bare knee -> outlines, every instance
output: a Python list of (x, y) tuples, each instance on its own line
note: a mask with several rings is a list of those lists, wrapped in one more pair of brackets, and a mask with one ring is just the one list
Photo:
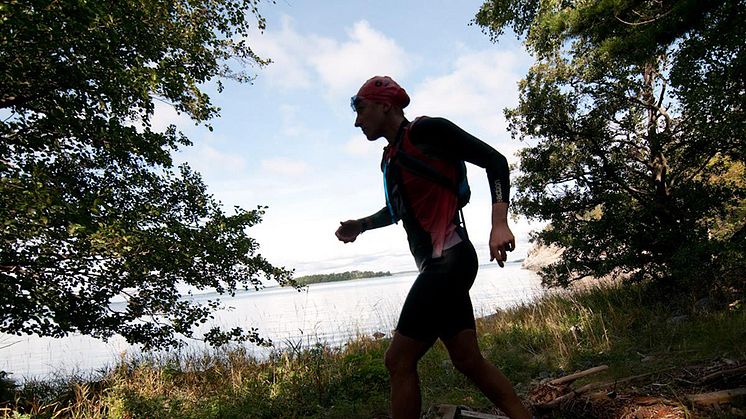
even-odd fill
[(410, 360), (394, 351), (389, 348), (385, 354), (384, 362), (390, 376), (406, 375), (407, 374), (416, 373), (416, 360)]
[(468, 377), (472, 377), (476, 374), (483, 370), (484, 362), (484, 358), (478, 353), (472, 355), (455, 357), (451, 359), (453, 364), (456, 369)]

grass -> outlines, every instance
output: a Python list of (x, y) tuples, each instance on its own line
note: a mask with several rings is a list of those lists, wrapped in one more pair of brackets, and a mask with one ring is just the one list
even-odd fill
[[(30, 382), (14, 392), (11, 402), (4, 404), (5, 417), (146, 418), (355, 418), (388, 417), (388, 376), (382, 361), (388, 340), (359, 337), (341, 348), (332, 348), (319, 344), (303, 350), (293, 349), (272, 354), (269, 359), (260, 362), (241, 350), (124, 362), (99, 379), (72, 379), (49, 382)], [(706, 303), (685, 295), (663, 298), (651, 294), (649, 287), (608, 285), (564, 293), (551, 294), (534, 303), (499, 312), (480, 320), (478, 327), (482, 352), (508, 376), (522, 395), (539, 380), (602, 364), (610, 367), (603, 378), (618, 377), (723, 359), (746, 360), (746, 311), (742, 304)], [(423, 359), (420, 365), (424, 411), (440, 403), (464, 404), (485, 410), (491, 405), (450, 363), (444, 348), (439, 342)]]

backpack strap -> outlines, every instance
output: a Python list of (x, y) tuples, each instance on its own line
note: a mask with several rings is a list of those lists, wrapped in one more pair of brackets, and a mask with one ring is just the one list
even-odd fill
[(413, 156), (402, 149), (402, 143), (407, 140), (409, 136), (409, 132), (417, 122), (427, 117), (422, 116), (417, 118), (406, 127), (403, 135), (396, 145), (394, 162), (404, 169), (420, 177), (427, 179), (448, 189), (458, 196), (459, 191), (458, 186), (455, 182), (426, 162)]
[(458, 195), (458, 188), (456, 184), (444, 174), (438, 171), (426, 162), (415, 158), (408, 154), (400, 151), (397, 156), (396, 163), (402, 168), (418, 176), (422, 177), (440, 185)]

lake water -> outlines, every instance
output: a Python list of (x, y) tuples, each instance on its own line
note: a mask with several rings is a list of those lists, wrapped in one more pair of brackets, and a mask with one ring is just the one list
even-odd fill
[[(417, 273), (407, 272), (387, 277), (328, 283), (312, 284), (303, 292), (277, 287), (239, 293), (233, 298), (223, 300), (233, 309), (218, 312), (216, 323), (226, 327), (238, 326), (257, 327), (261, 335), (273, 340), (275, 348), (307, 346), (322, 342), (335, 346), (343, 344), (353, 337), (381, 332), (389, 336), (397, 321), (399, 310)], [(129, 345), (119, 336), (105, 342), (85, 336), (71, 336), (59, 339), (51, 338), (9, 336), (0, 334), (0, 370), (11, 372), (14, 379), (43, 378), (60, 374), (64, 376), (74, 372), (85, 374), (101, 370), (113, 365), (125, 355), (139, 354), (138, 348)], [(470, 292), (476, 317), (482, 317), (493, 313), (498, 309), (506, 308), (530, 301), (543, 293), (538, 275), (520, 268), (520, 262), (511, 262), (501, 269), (495, 264), (482, 266)], [(251, 351), (258, 357), (266, 356), (270, 349), (252, 347)], [(187, 350), (198, 351), (204, 349), (200, 344), (193, 344)], [(214, 299), (215, 295), (206, 294), (195, 299)]]

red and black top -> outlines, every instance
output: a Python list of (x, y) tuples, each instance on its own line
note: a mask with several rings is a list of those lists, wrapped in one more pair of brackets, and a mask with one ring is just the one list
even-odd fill
[(405, 120), (400, 127), (395, 141), (384, 149), (381, 166), (384, 173), (384, 183), (388, 206), (369, 218), (370, 228), (381, 227), (401, 220), (407, 233), (410, 248), (419, 268), (428, 259), (440, 256), (443, 250), (461, 241), (465, 236), (460, 233), (457, 220), (458, 203), (455, 193), (442, 185), (403, 169), (395, 163), (397, 152), (403, 152), (426, 163), (456, 183), (457, 165), (460, 161), (466, 161), (486, 169), (493, 202), (509, 202), (509, 168), (506, 158), (492, 147), (466, 132), (446, 119), (422, 117), (411, 123)]

